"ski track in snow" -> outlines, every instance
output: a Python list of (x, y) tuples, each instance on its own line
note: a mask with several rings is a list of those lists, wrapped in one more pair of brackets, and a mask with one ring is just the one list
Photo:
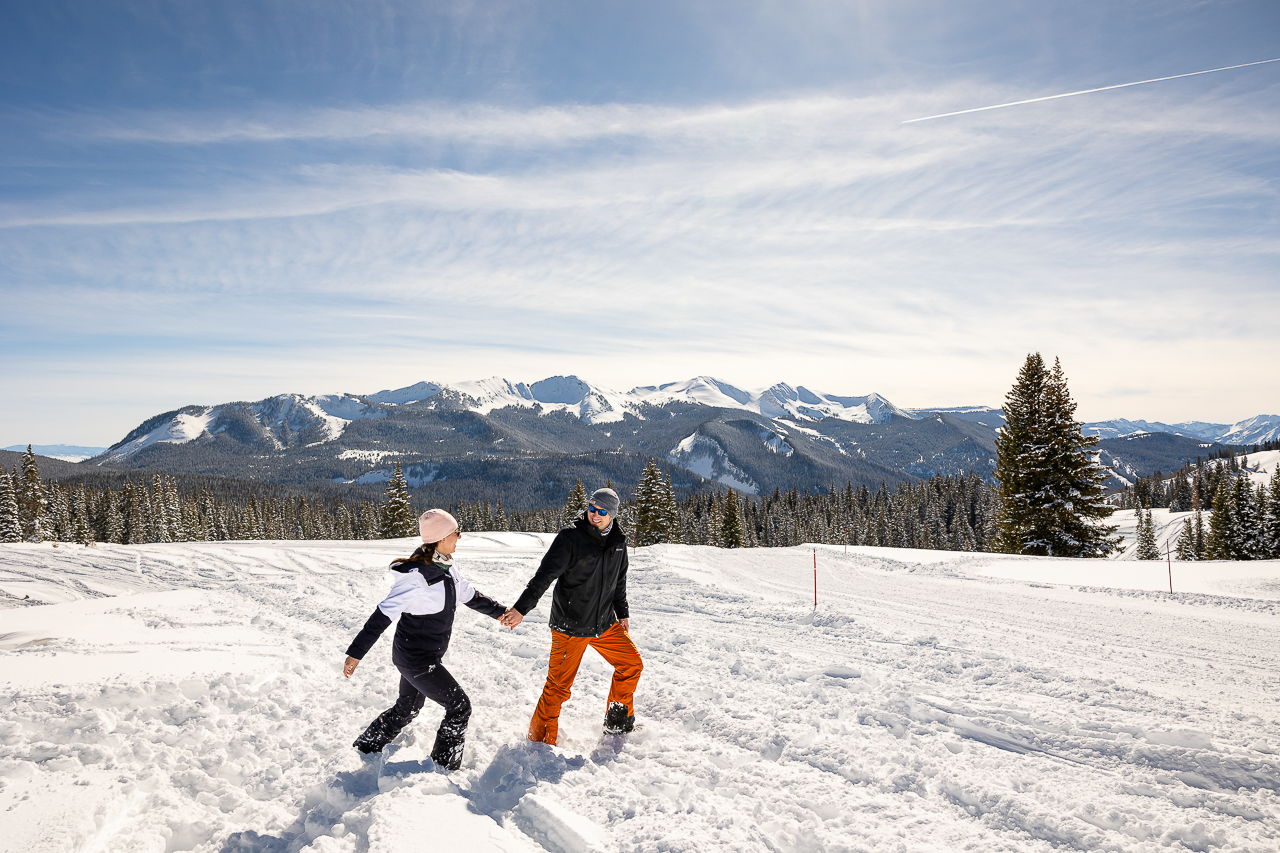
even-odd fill
[[(1280, 848), (1280, 563), (1174, 565), (1193, 591), (1169, 595), (1141, 564), (818, 546), (820, 606), (812, 607), (812, 548), (722, 550), (661, 545), (633, 552), (630, 586), (633, 636), (647, 664), (637, 694), (638, 732), (619, 740), (599, 735), (610, 669), (589, 651), (562, 716), (559, 748), (525, 743), (523, 731), (546, 674), (548, 598), (513, 634), (460, 607), (448, 664), (474, 703), (464, 768), (445, 776), (427, 758), (440, 710), (430, 704), (381, 758), (361, 758), (349, 743), (397, 694), (388, 631), (349, 681), (339, 676), (343, 651), (389, 584), (384, 564), (414, 544), (399, 542), (199, 543), (139, 546), (0, 545), (0, 851), (316, 851), (836, 851), (1273, 851)], [(550, 536), (469, 533), (459, 551), (459, 567), (481, 590), (507, 604), (524, 588)], [(1126, 582), (1084, 584), (1076, 573), (1129, 572)], [(1215, 587), (1215, 574), (1230, 569), (1229, 595)]]

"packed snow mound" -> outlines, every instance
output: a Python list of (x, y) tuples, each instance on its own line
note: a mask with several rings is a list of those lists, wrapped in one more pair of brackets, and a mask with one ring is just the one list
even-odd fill
[[(527, 743), (523, 733), (546, 674), (546, 598), (514, 633), (459, 607), (447, 664), (474, 707), (461, 771), (445, 775), (428, 758), (440, 711), (431, 702), (381, 757), (362, 758), (349, 745), (365, 724), (394, 701), (398, 680), (385, 634), (349, 680), (339, 674), (344, 649), (387, 589), (386, 563), (414, 546), (409, 539), (377, 542), (240, 542), (80, 548), (0, 544), (0, 685), (0, 811), (6, 816), (0, 850), (384, 853), (422, 848), (456, 851), (882, 851), (1211, 850), (1223, 853), (1270, 850), (1280, 833), (1280, 730), (1272, 687), (1280, 656), (1273, 639), (1280, 614), (1280, 563), (1175, 564), (1172, 596), (1163, 564), (825, 546), (733, 551), (671, 544), (632, 550), (629, 577), (630, 633), (646, 664), (635, 696), (638, 730), (624, 739), (600, 735), (611, 670), (589, 651), (562, 714), (559, 747)], [(456, 565), (484, 593), (510, 603), (537, 569), (550, 534), (467, 533)]]

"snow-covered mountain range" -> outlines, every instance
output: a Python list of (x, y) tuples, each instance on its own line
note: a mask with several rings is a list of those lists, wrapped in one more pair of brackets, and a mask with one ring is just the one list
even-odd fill
[[(1194, 421), (1171, 424), (1141, 420), (1116, 419), (1084, 423), (1082, 432), (1086, 435), (1096, 436), (1101, 439), (1124, 438), (1143, 434), (1164, 433), (1227, 445), (1251, 445), (1280, 440), (1280, 415), (1260, 415), (1232, 424), (1225, 424)], [(997, 428), (1003, 424), (1003, 409), (983, 406), (905, 409), (905, 413), (911, 417), (921, 417), (929, 413), (944, 413), (961, 419), (987, 424)]]
[(340, 438), (352, 421), (388, 416), (388, 408), (420, 404), (427, 409), (465, 410), (484, 415), (506, 408), (537, 409), (539, 414), (567, 413), (590, 425), (618, 423), (629, 415), (644, 421), (646, 408), (679, 403), (740, 410), (774, 418), (809, 421), (831, 418), (857, 423), (885, 423), (892, 417), (919, 418), (876, 394), (858, 397), (827, 395), (782, 383), (751, 392), (707, 376), (619, 393), (571, 376), (557, 376), (529, 384), (512, 382), (499, 377), (449, 384), (424, 381), (407, 387), (365, 395), (339, 394), (316, 396), (284, 394), (261, 401), (187, 407), (146, 421), (95, 461), (105, 464), (121, 461), (158, 442), (181, 444), (230, 431), (264, 441), (278, 450), (326, 443)]
[[(849, 397), (781, 383), (752, 391), (706, 376), (619, 392), (568, 375), (526, 384), (499, 378), (453, 383), (427, 381), (368, 394), (280, 395), (258, 401), (187, 407), (150, 418), (88, 464), (234, 476), (291, 484), (386, 482), (398, 462), (413, 486), (431, 485), (438, 498), (475, 499), (492, 486), (517, 503), (543, 505), (575, 478), (633, 484), (650, 457), (665, 463), (688, 488), (707, 482), (759, 495), (777, 488), (819, 488), (846, 481), (871, 486), (938, 474), (991, 473), (994, 467), (994, 440), (1004, 414), (992, 406), (902, 409), (878, 394)], [(1122, 471), (1171, 470), (1207, 451), (1221, 435), (1239, 443), (1261, 442), (1280, 435), (1280, 417), (1261, 416), (1239, 424), (1154, 424), (1143, 421), (1111, 421), (1088, 425), (1089, 431), (1114, 441), (1158, 429), (1179, 435), (1175, 443), (1127, 442), (1119, 450)]]

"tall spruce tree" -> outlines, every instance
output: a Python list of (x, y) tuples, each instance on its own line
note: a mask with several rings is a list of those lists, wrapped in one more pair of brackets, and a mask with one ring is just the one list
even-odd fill
[(1195, 533), (1192, 518), (1187, 516), (1183, 521), (1178, 537), (1175, 553), (1180, 561), (1188, 562), (1196, 560)]
[(1235, 490), (1231, 481), (1222, 481), (1216, 491), (1213, 500), (1205, 546), (1205, 560), (1228, 560), (1239, 559), (1242, 541), (1236, 509)]
[(385, 490), (385, 499), (381, 509), (381, 520), (380, 534), (383, 539), (412, 537), (418, 534), (418, 526), (410, 506), (407, 483), (401, 469), (401, 464), (396, 462), (392, 477)]
[(22, 529), (16, 492), (13, 481), (8, 472), (0, 468), (0, 542), (7, 543), (14, 543), (22, 541)]
[(633, 495), (634, 515), (632, 522), (632, 530), (633, 540), (637, 546), (646, 546), (668, 541), (666, 496), (662, 475), (651, 457)]
[(721, 547), (730, 548), (739, 548), (744, 547), (745, 535), (741, 507), (736, 490), (729, 488), (726, 494), (721, 512), (721, 524), (720, 541)]
[(40, 542), (50, 538), (49, 519), (47, 513), (48, 504), (45, 487), (41, 480), (38, 465), (32, 448), (29, 444), (21, 463), (21, 479), (17, 485), (19, 510), (24, 540), (32, 542)]
[(1263, 534), (1262, 539), (1267, 559), (1280, 559), (1280, 466), (1277, 467), (1272, 476), (1267, 493), (1266, 507), (1263, 517)]
[(1104, 472), (1090, 456), (1098, 439), (1083, 436), (1060, 362), (1050, 372), (1039, 353), (1029, 354), (1005, 403), (1006, 423), (996, 440), (999, 499), (997, 522), (1000, 549), (1011, 553), (1079, 557), (1105, 557), (1120, 544), (1114, 526), (1102, 523), (1114, 510), (1105, 502)]
[(1155, 528), (1151, 510), (1139, 508), (1136, 512), (1138, 521), (1136, 558), (1140, 560), (1159, 560), (1161, 555), (1155, 533)]

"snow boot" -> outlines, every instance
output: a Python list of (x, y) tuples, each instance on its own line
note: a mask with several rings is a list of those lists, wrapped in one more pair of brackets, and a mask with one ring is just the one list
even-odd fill
[(450, 771), (460, 770), (462, 761), (465, 743), (465, 732), (466, 720), (460, 725), (456, 723), (450, 724), (443, 722), (438, 730), (436, 739), (430, 756), (436, 765)]
[(353, 743), (354, 748), (364, 754), (380, 753), (391, 739), (381, 718), (374, 721)]
[(604, 722), (603, 730), (606, 735), (620, 735), (634, 731), (635, 715), (629, 715), (625, 705), (616, 702), (609, 705)]

